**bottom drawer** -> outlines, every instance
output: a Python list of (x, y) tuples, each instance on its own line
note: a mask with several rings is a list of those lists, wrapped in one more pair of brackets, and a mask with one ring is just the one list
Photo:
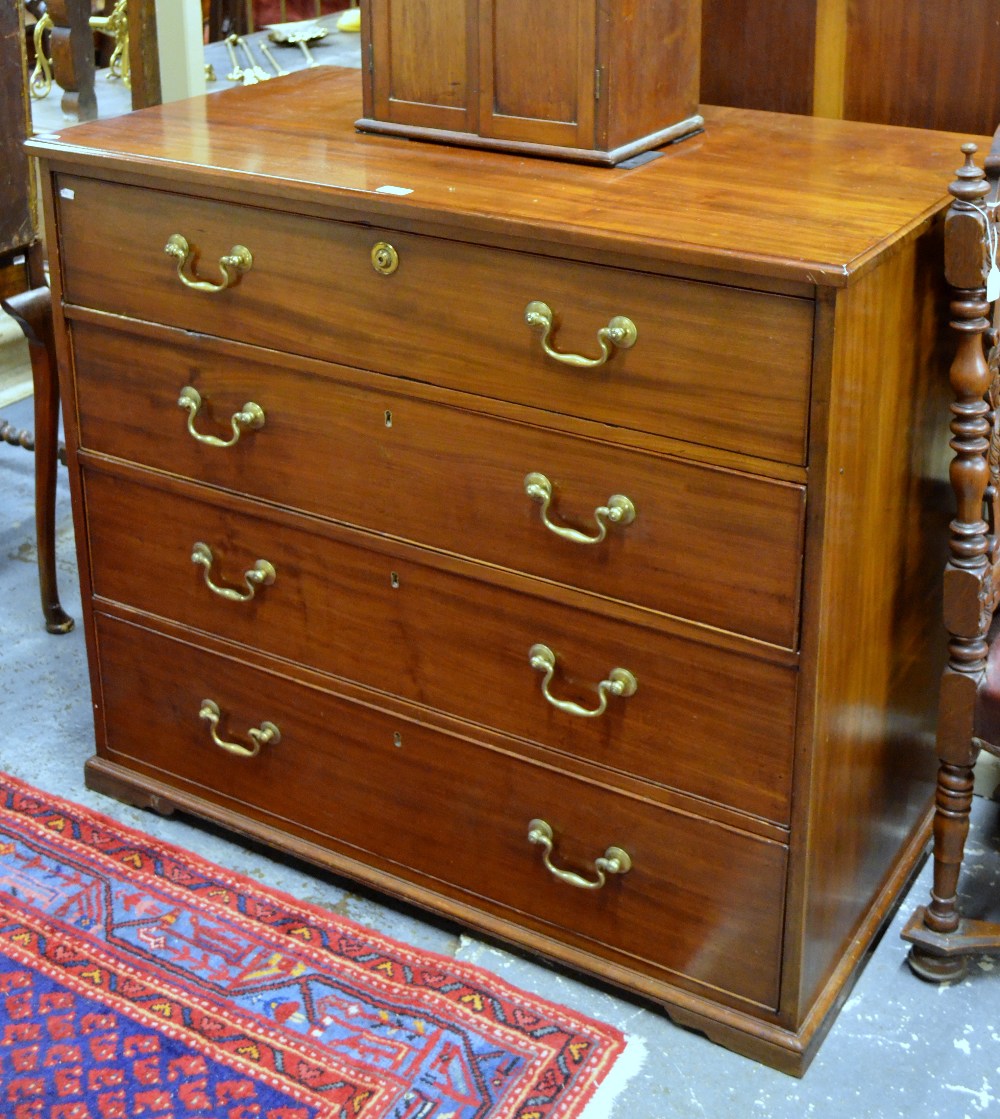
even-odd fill
[[(483, 745), (115, 619), (95, 616), (106, 741), (100, 752), (116, 762), (358, 859), (373, 862), (427, 888), (476, 906), (516, 926), (533, 929), (667, 982), (682, 976), (771, 1009), (777, 1006), (786, 860), (784, 845), (646, 801), (495, 747)], [(588, 890), (559, 879), (544, 865), (545, 847), (528, 842), (529, 823), (544, 818), (553, 831), (549, 865), (595, 881), (595, 862), (612, 844), (626, 851), (633, 865), (625, 874), (607, 875), (604, 887)], [(266, 739), (253, 757), (234, 754), (221, 744), (252, 747), (251, 727)], [(218, 706), (217, 723), (201, 715), (206, 698)]]

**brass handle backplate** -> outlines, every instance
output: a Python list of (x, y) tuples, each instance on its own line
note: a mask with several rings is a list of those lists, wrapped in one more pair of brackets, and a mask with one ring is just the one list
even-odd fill
[(198, 391), (191, 386), (186, 386), (181, 391), (177, 402), (180, 407), (188, 412), (187, 430), (194, 439), (203, 444), (222, 448), (234, 446), (239, 440), (244, 430), (258, 431), (265, 425), (265, 413), (259, 405), (251, 401), (244, 404), (242, 410), (233, 414), (230, 420), (232, 435), (227, 441), (216, 436), (200, 434), (194, 427), (194, 421), (200, 411), (203, 401)]
[(199, 718), (209, 723), (212, 740), (219, 748), (238, 757), (251, 758), (257, 755), (261, 747), (269, 744), (276, 745), (282, 740), (279, 729), (273, 722), (263, 721), (258, 728), (249, 729), (248, 736), (253, 744), (250, 748), (237, 743), (224, 740), (219, 737), (217, 730), (221, 714), (218, 704), (210, 699), (204, 699), (199, 712)]
[(531, 472), (524, 478), (524, 490), (527, 495), (541, 504), (540, 516), (543, 523), (550, 531), (564, 539), (581, 544), (598, 544), (606, 538), (608, 524), (624, 526), (631, 524), (636, 518), (635, 506), (627, 496), (619, 494), (611, 495), (606, 505), (597, 507), (593, 512), (598, 528), (596, 534), (588, 535), (575, 529), (553, 523), (548, 516), (553, 493), (552, 483), (543, 473)]
[(184, 286), (192, 290), (209, 293), (218, 293), (234, 285), (241, 275), (251, 269), (253, 261), (251, 251), (242, 245), (234, 245), (229, 253), (219, 258), (219, 268), (223, 279), (219, 284), (190, 277), (185, 273), (193, 255), (193, 251), (187, 239), (178, 232), (170, 236), (164, 248), (165, 253), (177, 260), (177, 273)]
[(544, 674), (541, 687), (544, 697), (552, 706), (565, 713), (580, 717), (593, 718), (601, 716), (606, 710), (609, 696), (626, 698), (635, 694), (639, 686), (633, 672), (623, 668), (613, 668), (607, 678), (598, 684), (599, 706), (594, 709), (587, 709), (573, 702), (556, 698), (549, 692), (549, 685), (555, 672), (556, 657), (552, 650), (544, 644), (534, 644), (529, 651), (529, 661), (532, 668)]
[(637, 339), (637, 329), (632, 320), (624, 316), (614, 316), (605, 327), (598, 329), (597, 336), (602, 356), (595, 358), (589, 358), (579, 355), (559, 352), (552, 348), (549, 342), (554, 317), (551, 308), (543, 301), (530, 301), (525, 309), (524, 318), (528, 326), (541, 331), (541, 345), (546, 355), (561, 363), (575, 367), (588, 368), (599, 367), (606, 363), (615, 348), (624, 349), (632, 348)]
[(243, 591), (235, 588), (220, 587), (214, 583), (211, 577), (211, 569), (214, 559), (212, 549), (204, 542), (197, 542), (193, 545), (191, 559), (194, 564), (202, 566), (204, 581), (209, 590), (228, 601), (239, 602), (248, 602), (254, 598), (257, 587), (273, 585), (276, 578), (276, 570), (269, 561), (262, 559), (256, 560), (252, 568), (243, 573), (243, 578), (247, 589)]
[(551, 860), (554, 843), (553, 829), (544, 819), (534, 819), (529, 822), (527, 839), (529, 843), (542, 847), (544, 865), (551, 874), (562, 882), (580, 889), (596, 890), (604, 887), (607, 875), (618, 875), (627, 873), (632, 867), (631, 856), (623, 849), (616, 846), (608, 846), (603, 856), (594, 860), (595, 880), (587, 879), (576, 873), (556, 867)]

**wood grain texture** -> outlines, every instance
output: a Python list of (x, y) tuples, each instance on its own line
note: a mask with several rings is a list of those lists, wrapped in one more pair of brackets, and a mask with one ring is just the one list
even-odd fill
[[(654, 0), (605, 0), (599, 9), (606, 44), (601, 52), (606, 69), (598, 106), (598, 135), (610, 150), (626, 145), (635, 135), (654, 134), (665, 126), (698, 113), (700, 68), (701, 0), (665, 3)], [(656, 61), (647, 64), (634, 56), (635, 43), (642, 43)]]
[(559, 5), (539, 5), (527, 0), (405, 0), (362, 0), (362, 49), (367, 55), (362, 129), (394, 135), (418, 135), (431, 141), (613, 163), (666, 141), (669, 133), (687, 134), (697, 126), (699, 4), (684, 0), (568, 0)]
[[(456, 890), (479, 906), (539, 929), (554, 928), (574, 943), (605, 952), (641, 971), (690, 984), (718, 986), (749, 1002), (773, 1006), (777, 996), (778, 941), (786, 850), (783, 846), (682, 814), (667, 811), (497, 750), (488, 750), (367, 705), (355, 704), (137, 628), (99, 615), (98, 632), (105, 675), (103, 716), (109, 733), (108, 756), (229, 805), (250, 816), (275, 821), (338, 851), (380, 859), (425, 887)], [(583, 873), (605, 849), (628, 834), (634, 868), (599, 892), (574, 890), (553, 879), (526, 838), (530, 819), (546, 817), (558, 838), (557, 862)], [(281, 727), (282, 741), (253, 759), (232, 758), (214, 745), (198, 713), (204, 698), (214, 698), (224, 715), (219, 734), (245, 744), (247, 728), (267, 718)], [(678, 849), (691, 853), (684, 869), (669, 854)], [(329, 773), (337, 772), (337, 797), (331, 797)], [(188, 667), (182, 677), (175, 669), (179, 657)], [(657, 901), (670, 896), (669, 915)]]
[[(783, 824), (788, 824), (796, 672), (761, 660), (748, 648), (741, 656), (702, 646), (692, 633), (686, 641), (594, 613), (580, 595), (572, 605), (552, 604), (529, 579), (517, 589), (493, 587), (482, 569), (470, 563), (450, 572), (434, 563), (434, 555), (321, 524), (261, 513), (249, 502), (222, 498), (128, 473), (88, 468), (85, 483), (96, 595), (409, 700), (597, 764)], [(529, 650), (538, 641), (550, 646), (558, 658), (552, 693), (592, 711), (598, 707), (597, 685), (615, 666), (626, 666), (641, 682), (635, 697), (612, 699), (604, 716), (587, 720), (555, 710), (542, 696), (540, 675), (529, 666)], [(278, 573), (273, 585), (258, 588), (252, 601), (234, 604), (211, 593), (190, 554), (196, 541), (207, 542), (213, 553), (212, 581), (244, 591), (243, 574), (262, 556)], [(135, 530), (148, 517), (158, 525), (155, 543)]]
[(914, 4), (901, 0), (853, 0), (850, 6), (844, 114), (849, 118), (983, 135), (992, 132), (1000, 116), (1000, 72), (996, 64), (1000, 35), (1000, 10), (992, 0), (937, 0), (932, 4)]
[[(57, 140), (31, 141), (32, 151), (68, 156), (78, 169), (94, 163), (119, 176), (143, 170), (151, 183), (229, 198), (249, 198), (357, 215), (376, 209), (387, 226), (424, 221), (428, 230), (462, 239), (478, 236), (502, 244), (554, 245), (560, 254), (595, 253), (608, 262), (625, 253), (654, 270), (680, 265), (839, 286), (871, 264), (887, 240), (915, 235), (942, 206), (956, 142), (950, 134), (882, 130), (875, 126), (731, 109), (710, 109), (705, 133), (665, 151), (657, 160), (632, 170), (583, 167), (357, 134), (353, 128), (359, 107), (359, 73), (326, 67), (290, 75), (286, 82), (229, 90), (78, 128)], [(301, 107), (295, 131), (285, 130), (288, 98)], [(247, 145), (245, 122), (251, 112), (255, 123), (253, 145)], [(402, 197), (378, 193), (385, 185), (413, 192)], [(746, 159), (754, 149), (767, 153), (767, 159)], [(895, 190), (884, 189), (890, 166)]]
[[(920, 853), (932, 782), (941, 486), (939, 225), (955, 136), (732, 110), (713, 111), (707, 133), (630, 172), (566, 166), (351, 133), (358, 75), (308, 75), (146, 112), (45, 143), (62, 330), (74, 488), (100, 736), (87, 780), (136, 798), (188, 807), (642, 993), (736, 1049), (801, 1073)], [(242, 240), (251, 213), (267, 298), (243, 281), (195, 313), (160, 276), (163, 228), (149, 247), (95, 245), (79, 216), (134, 193), (144, 226), (188, 212), (205, 262)], [(559, 918), (539, 914), (504, 822), (543, 813), (524, 788), (567, 804), (555, 825), (560, 857), (581, 870), (606, 843), (634, 844), (650, 869), (621, 923), (610, 891), (590, 910), (555, 890)], [(156, 507), (182, 538), (218, 527), (224, 575), (286, 538), (293, 590), (274, 636), (198, 601), (206, 592), (186, 554), (136, 537), (133, 523)], [(298, 799), (189, 752), (189, 662), (198, 686), (212, 678), (234, 734), (273, 714), (255, 708), (272, 699), (303, 751), (307, 788)], [(557, 345), (584, 352), (612, 292), (636, 307), (640, 343), (594, 379), (551, 380), (537, 350), (509, 330), (515, 307), (505, 293), (525, 280), (559, 293)], [(565, 559), (517, 488), (538, 456), (556, 464), (557, 513), (578, 527), (629, 471), (643, 496), (635, 535), (619, 534), (588, 575), (583, 555)], [(538, 625), (557, 635), (554, 693), (587, 703), (611, 663), (642, 662), (638, 691), (601, 722), (566, 737), (553, 710), (534, 723), (539, 681), (525, 657)], [(250, 395), (272, 393), (273, 425), (208, 467), (184, 433), (175, 395), (190, 377), (207, 390), (206, 423), (217, 432)], [(462, 835), (481, 826), (496, 891), (474, 886), (464, 848), (443, 873), (432, 840), (454, 826), (420, 812), (425, 803), (461, 803)], [(796, 640), (783, 647), (739, 633), (791, 615), (747, 604), (758, 579), (786, 578), (804, 556)], [(369, 239), (390, 232), (402, 254), (394, 277), (365, 273)], [(155, 757), (139, 751), (141, 723), (128, 698), (137, 688), (152, 696)], [(362, 763), (397, 732), (378, 762), (404, 785), (389, 812), (389, 796)], [(138, 557), (153, 548), (165, 579), (192, 592), (163, 597)], [(649, 586), (617, 582), (617, 561), (634, 547)], [(757, 352), (775, 367), (772, 424), (751, 432), (768, 408)], [(320, 779), (343, 739), (348, 784)], [(296, 438), (266, 462), (252, 460), (283, 427)], [(328, 614), (343, 595), (353, 603), (341, 638)], [(459, 642), (475, 610), (483, 648)], [(725, 752), (741, 760), (735, 775), (717, 765)], [(337, 310), (323, 322), (317, 285)], [(709, 892), (690, 896), (691, 867)], [(254, 114), (252, 153), (242, 126)]]
[(578, 0), (561, 7), (535, 5), (531, 0), (487, 0), (475, 5), (480, 10), (477, 25), (480, 31), (480, 128), (488, 135), (523, 135), (528, 138), (534, 133), (542, 143), (593, 145), (596, 50), (596, 10), (593, 0)]
[(947, 0), (917, 4), (904, 0), (704, 0), (701, 99), (712, 104), (783, 111), (981, 135), (992, 133), (1000, 114), (1000, 75), (995, 64), (1000, 40), (1000, 12), (993, 0)]
[(811, 114), (816, 34), (816, 3), (799, 0), (702, 0), (701, 100), (710, 105), (721, 105), (788, 113)]
[[(75, 327), (79, 414), (84, 447), (309, 512), (579, 588), (604, 597), (791, 648), (797, 645), (804, 507), (802, 488), (567, 437), (543, 426), (514, 424), (470, 410), (466, 399), (453, 397), (453, 407), (433, 406), (398, 378), (359, 378), (342, 369), (338, 381), (328, 368), (276, 377), (274, 366), (252, 351), (215, 351), (188, 346), (178, 369), (176, 334), (142, 346), (118, 335), (81, 326)], [(543, 471), (555, 487), (554, 522), (594, 532), (594, 510), (615, 493), (626, 493), (639, 511), (632, 525), (611, 528), (602, 546), (580, 545), (558, 538), (542, 524), (539, 505), (526, 494), (524, 480), (530, 471)], [(204, 447), (190, 436), (176, 397), (185, 385), (196, 387), (206, 404), (195, 428), (207, 434), (230, 434), (229, 418), (251, 399), (265, 409), (266, 426), (227, 451)], [(719, 560), (720, 549), (735, 555), (753, 551), (759, 562), (735, 571)], [(142, 387), (121, 377), (121, 368), (145, 369)], [(327, 464), (340, 464), (332, 477)]]
[(128, 42), (132, 109), (140, 109), (161, 103), (162, 97), (155, 0), (128, 0), (127, 11), (129, 34)]
[[(808, 301), (711, 285), (696, 285), (623, 269), (569, 264), (564, 260), (485, 249), (364, 224), (329, 222), (164, 194), (151, 215), (148, 192), (68, 177), (60, 182), (60, 233), (72, 263), (65, 276), (67, 299), (75, 304), (307, 356), (353, 364), (463, 391), (796, 464), (803, 463), (812, 338), (812, 306)], [(553, 347), (591, 359), (599, 353), (597, 332), (622, 313), (636, 324), (638, 339), (631, 349), (616, 351), (601, 369), (571, 368), (544, 354), (539, 331), (525, 324), (525, 308), (539, 298), (554, 310)], [(162, 246), (179, 231), (197, 252), (194, 274), (219, 283), (218, 259), (236, 244), (247, 244), (255, 263), (234, 287), (217, 294), (185, 289)], [(371, 267), (371, 250), (379, 240), (393, 243), (400, 267), (389, 277)], [(723, 426), (718, 422), (733, 393), (727, 377), (732, 367), (740, 368), (740, 408)], [(127, 271), (107, 271), (106, 254), (131, 261)], [(739, 325), (723, 343), (712, 327), (720, 321)], [(331, 307), (350, 308), (330, 330)]]
[[(946, 412), (946, 381), (940, 374), (941, 320), (940, 239), (937, 235), (892, 256), (879, 271), (836, 297), (832, 356), (817, 388), (812, 457), (817, 474), (809, 539), (822, 542), (807, 562), (803, 657), (810, 666), (802, 682), (813, 724), (807, 738), (811, 753), (797, 769), (796, 788), (803, 791), (799, 805), (840, 805), (838, 812), (814, 811), (801, 820), (799, 880), (794, 888), (789, 928), (802, 972), (788, 990), (790, 1012), (801, 1014), (823, 985), (866, 913), (866, 904), (897, 869), (902, 839), (926, 828), (934, 774), (933, 731), (937, 681), (944, 649), (940, 616), (940, 581), (948, 517), (940, 419)], [(893, 781), (891, 773), (907, 774), (905, 782)], [(877, 369), (878, 391), (869, 379)]]
[(475, 131), (476, 106), (474, 101), (477, 43), (468, 32), (465, 20), (466, 0), (442, 0), (436, 3), (409, 3), (404, 0), (373, 0), (362, 7), (362, 42), (367, 46), (368, 64), (363, 70), (365, 116), (402, 124), (429, 124), (438, 128)]

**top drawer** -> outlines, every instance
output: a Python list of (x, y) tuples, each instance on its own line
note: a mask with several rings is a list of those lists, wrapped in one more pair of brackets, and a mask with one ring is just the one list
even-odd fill
[[(70, 303), (392, 374), (633, 429), (794, 464), (804, 462), (814, 306), (808, 300), (566, 261), (61, 175), (57, 190), (66, 300)], [(185, 285), (164, 245), (179, 233), (193, 250), (185, 275), (218, 285), (223, 280), (219, 260), (239, 244), (251, 250), (252, 266), (222, 291), (198, 291)], [(616, 316), (627, 316), (637, 328), (632, 348), (612, 348), (608, 362), (596, 368), (563, 363), (557, 355), (601, 356), (598, 332)], [(526, 305), (535, 300), (547, 304), (554, 317), (546, 355), (540, 330), (525, 322)], [(384, 276), (372, 264), (372, 251), (378, 242), (390, 242), (399, 260), (394, 272)]]

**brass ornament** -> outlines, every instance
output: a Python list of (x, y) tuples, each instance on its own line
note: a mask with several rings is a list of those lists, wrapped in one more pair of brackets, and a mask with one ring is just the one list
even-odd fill
[(238, 589), (218, 586), (211, 578), (211, 570), (214, 560), (213, 552), (207, 544), (199, 541), (193, 545), (191, 559), (194, 564), (203, 568), (203, 578), (208, 589), (218, 596), (228, 601), (239, 602), (248, 602), (254, 599), (257, 587), (272, 585), (276, 579), (276, 568), (266, 559), (257, 559), (252, 568), (243, 573), (243, 578), (247, 588), (244, 592)]
[(193, 255), (190, 244), (183, 235), (176, 233), (170, 236), (164, 248), (164, 252), (177, 260), (177, 273), (184, 286), (192, 290), (213, 294), (221, 292), (235, 284), (241, 275), (251, 269), (253, 260), (250, 250), (242, 245), (234, 245), (229, 253), (219, 258), (219, 267), (222, 278), (222, 283), (215, 283), (190, 277), (184, 273)]
[(627, 698), (635, 694), (638, 688), (637, 680), (633, 673), (627, 669), (616, 667), (609, 672), (608, 678), (600, 682), (597, 687), (599, 703), (596, 709), (587, 709), (573, 702), (556, 698), (549, 692), (549, 686), (555, 672), (556, 656), (548, 646), (539, 643), (532, 646), (529, 652), (529, 661), (531, 668), (544, 674), (540, 689), (547, 702), (560, 711), (574, 716), (586, 718), (595, 718), (603, 715), (607, 707), (609, 696)]
[(587, 879), (576, 873), (556, 867), (551, 860), (554, 844), (554, 835), (552, 827), (543, 819), (534, 819), (529, 822), (527, 839), (529, 843), (542, 847), (544, 865), (553, 876), (566, 884), (580, 889), (595, 890), (603, 888), (609, 875), (619, 875), (627, 873), (633, 866), (631, 858), (624, 849), (616, 846), (608, 846), (603, 856), (594, 860), (595, 880)]
[(203, 402), (200, 394), (193, 386), (185, 386), (181, 391), (177, 402), (180, 407), (188, 412), (187, 429), (190, 435), (197, 441), (205, 445), (224, 448), (231, 447), (237, 444), (245, 430), (254, 431), (260, 430), (265, 425), (265, 413), (259, 405), (251, 401), (245, 403), (241, 411), (234, 413), (230, 419), (232, 434), (230, 439), (224, 440), (216, 436), (199, 433), (194, 427), (194, 421), (200, 411)]
[(605, 364), (615, 348), (629, 350), (637, 341), (637, 329), (633, 321), (625, 316), (614, 316), (605, 327), (598, 329), (597, 336), (602, 355), (597, 358), (588, 358), (580, 355), (558, 352), (549, 344), (554, 318), (551, 308), (543, 301), (530, 301), (525, 309), (524, 320), (528, 326), (541, 331), (541, 345), (546, 355), (560, 363), (579, 368), (596, 368)]
[(540, 517), (546, 528), (561, 538), (580, 544), (599, 544), (605, 539), (609, 525), (627, 526), (635, 520), (636, 512), (634, 505), (627, 496), (619, 494), (611, 495), (606, 505), (595, 508), (594, 515), (598, 527), (596, 534), (588, 535), (570, 527), (557, 525), (549, 519), (548, 513), (553, 493), (552, 482), (541, 472), (530, 472), (524, 478), (524, 489), (527, 496), (540, 503)]
[(374, 269), (379, 273), (386, 276), (393, 274), (399, 267), (399, 257), (395, 248), (387, 242), (381, 241), (375, 244), (371, 251), (371, 262)]
[(277, 745), (281, 740), (280, 730), (273, 722), (263, 721), (258, 728), (249, 728), (248, 735), (254, 745), (250, 748), (237, 743), (224, 740), (219, 737), (217, 729), (222, 714), (217, 703), (209, 698), (202, 701), (198, 717), (209, 724), (212, 741), (221, 749), (237, 757), (246, 758), (255, 757), (264, 745)]

